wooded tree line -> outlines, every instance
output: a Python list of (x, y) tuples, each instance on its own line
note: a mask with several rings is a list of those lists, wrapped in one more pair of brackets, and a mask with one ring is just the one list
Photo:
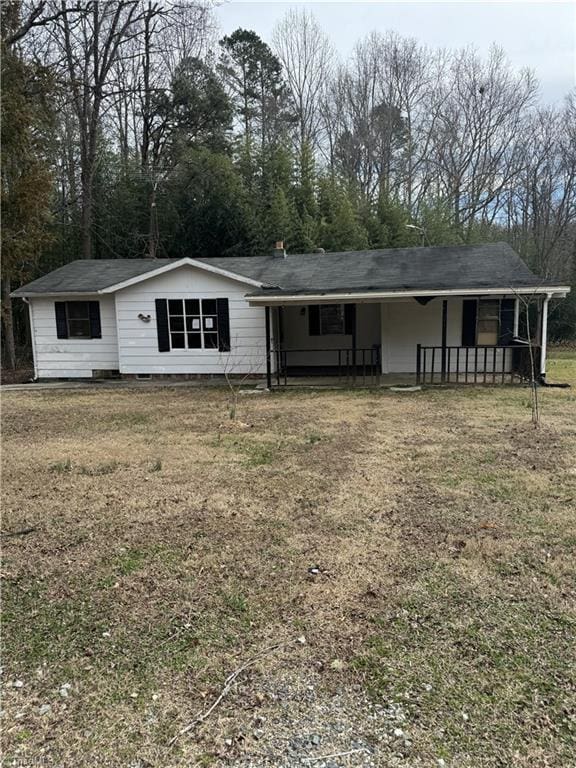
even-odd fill
[[(219, 37), (211, 4), (170, 0), (129, 0), (78, 2), (70, 0), (26, 0), (2, 3), (2, 249), (3, 331), (9, 358), (13, 358), (11, 288), (76, 258), (110, 258), (248, 255), (268, 252), (275, 240), (284, 240), (289, 253), (506, 240), (542, 275), (576, 284), (576, 90), (560, 106), (541, 106), (536, 78), (528, 71), (516, 72), (496, 46), (485, 59), (472, 50), (433, 50), (411, 38), (373, 32), (358, 42), (348, 60), (341, 61), (311, 12), (292, 9), (279, 21), (270, 42), (243, 28)], [(576, 334), (576, 298), (552, 313), (552, 331), (558, 338)]]

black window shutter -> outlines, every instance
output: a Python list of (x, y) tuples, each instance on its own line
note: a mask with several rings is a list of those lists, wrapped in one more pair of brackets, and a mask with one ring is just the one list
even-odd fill
[(55, 302), (55, 308), (56, 326), (57, 338), (61, 339), (65, 339), (69, 338), (68, 331), (66, 306), (66, 302)]
[(476, 346), (477, 305), (477, 300), (475, 299), (463, 301), (462, 320), (462, 346), (467, 347)]
[(515, 300), (513, 299), (502, 299), (500, 306), (500, 320), (499, 343), (501, 345), (509, 345), (513, 343), (514, 320)]
[(356, 326), (356, 304), (344, 304), (344, 333), (347, 335), (355, 335)]
[(319, 305), (310, 305), (308, 308), (309, 334), (311, 336), (316, 336), (320, 335), (320, 309)]
[(102, 338), (101, 328), (100, 307), (99, 301), (90, 301), (88, 304), (91, 338)]
[(158, 346), (159, 352), (163, 352), (170, 351), (170, 345), (168, 319), (167, 303), (167, 299), (155, 299)]
[(227, 298), (219, 298), (217, 301), (217, 316), (218, 330), (219, 352), (227, 352), (231, 350), (230, 336), (229, 303)]

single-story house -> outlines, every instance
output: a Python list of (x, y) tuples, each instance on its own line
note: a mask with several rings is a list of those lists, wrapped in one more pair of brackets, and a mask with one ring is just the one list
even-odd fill
[[(570, 288), (535, 276), (509, 245), (502, 243), (462, 246), (424, 247), (333, 253), (286, 254), (281, 242), (268, 256), (216, 258), (76, 260), (14, 291), (28, 303), (36, 378), (41, 379), (99, 377), (109, 375), (144, 378), (171, 375), (267, 375), (268, 385), (286, 383), (289, 377), (338, 374), (350, 381), (373, 381), (383, 375), (409, 376), (419, 381), (494, 382), (526, 378), (529, 360), (537, 359), (537, 373), (546, 376), (547, 309), (551, 298), (565, 296)], [(526, 304), (537, 305), (539, 318), (532, 330), (533, 346), (518, 339)]]

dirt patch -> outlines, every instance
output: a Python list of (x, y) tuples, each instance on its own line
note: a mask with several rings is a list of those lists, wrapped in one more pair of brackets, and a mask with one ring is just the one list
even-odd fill
[(509, 459), (517, 462), (534, 471), (553, 471), (568, 465), (568, 459), (566, 455), (566, 442), (562, 437), (562, 433), (545, 423), (536, 428), (532, 425), (520, 425), (510, 428), (507, 433), (511, 448)]

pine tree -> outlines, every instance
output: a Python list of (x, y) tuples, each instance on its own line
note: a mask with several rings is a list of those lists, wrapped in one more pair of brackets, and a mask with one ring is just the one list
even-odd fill
[(270, 48), (255, 32), (239, 28), (230, 35), (220, 39), (221, 55), (218, 67), (232, 95), (243, 129), (243, 140), (246, 145), (265, 147), (275, 142), (283, 107), (284, 88), (281, 64)]
[(393, 248), (421, 244), (418, 235), (406, 226), (410, 223), (410, 218), (408, 212), (400, 203), (381, 194), (378, 200), (376, 211), (376, 216), (383, 245), (380, 247)]
[(295, 240), (293, 215), (288, 198), (285, 192), (281, 187), (277, 187), (274, 191), (265, 219), (265, 229), (264, 227), (265, 240), (263, 244), (263, 251), (269, 250), (274, 242), (281, 240), (285, 243), (285, 247), (291, 248)]
[(319, 200), (318, 207), (320, 215), (320, 221), (318, 239), (320, 245), (328, 251), (360, 250), (368, 247), (368, 236), (359, 218), (355, 202), (347, 191), (332, 177), (320, 179), (319, 186)]

